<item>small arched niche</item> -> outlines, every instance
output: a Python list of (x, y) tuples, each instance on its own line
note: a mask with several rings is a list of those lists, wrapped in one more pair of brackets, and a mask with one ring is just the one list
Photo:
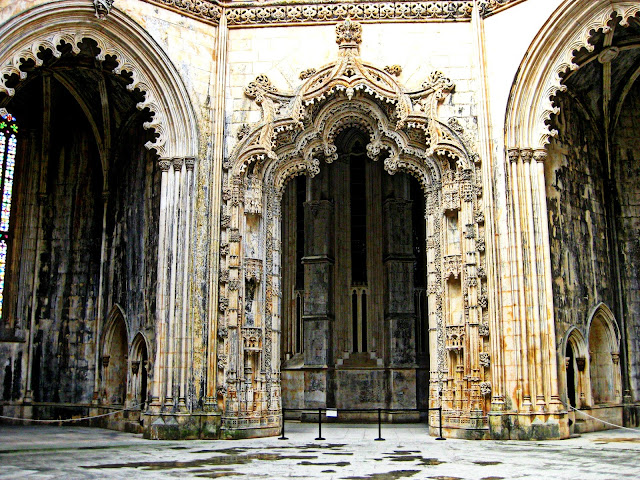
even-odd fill
[(591, 403), (591, 398), (589, 386), (589, 371), (586, 359), (587, 355), (586, 343), (583, 335), (578, 329), (574, 328), (569, 331), (566, 338), (565, 345), (565, 358), (567, 407), (580, 408), (588, 407)]
[(589, 365), (592, 396), (594, 404), (602, 404), (621, 403), (621, 388), (619, 358), (619, 343), (615, 320), (609, 309), (600, 305), (593, 315), (589, 325), (589, 335), (588, 339), (589, 351)]
[(128, 342), (127, 328), (122, 310), (118, 306), (114, 306), (109, 317), (103, 338), (102, 355), (101, 359), (103, 400), (105, 404), (112, 405), (123, 405), (125, 401), (127, 386)]
[(130, 358), (130, 387), (128, 393), (128, 398), (131, 408), (145, 410), (148, 403), (148, 397), (149, 393), (148, 384), (148, 351), (147, 342), (144, 336), (139, 331), (136, 335), (132, 343)]

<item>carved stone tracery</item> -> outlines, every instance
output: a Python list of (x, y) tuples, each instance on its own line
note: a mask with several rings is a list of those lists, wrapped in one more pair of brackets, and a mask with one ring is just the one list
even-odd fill
[[(279, 254), (280, 202), (286, 184), (293, 176), (304, 175), (312, 177), (319, 173), (322, 163), (333, 163), (337, 158), (335, 140), (343, 130), (356, 128), (368, 136), (367, 155), (374, 161), (382, 161), (387, 173), (405, 172), (417, 178), (425, 193), (427, 206), (426, 214), (432, 225), (427, 247), (433, 252), (433, 271), (429, 277), (429, 293), (436, 293), (437, 349), (437, 377), (431, 380), (443, 383), (447, 365), (445, 349), (463, 351), (467, 334), (465, 325), (446, 326), (443, 303), (444, 283), (451, 277), (459, 279), (466, 289), (480, 289), (475, 269), (464, 268), (462, 254), (446, 255), (443, 251), (442, 217), (451, 208), (473, 222), (479, 191), (473, 187), (479, 183), (479, 171), (473, 166), (479, 159), (460, 138), (456, 123), (441, 122), (438, 118), (438, 106), (455, 88), (453, 82), (440, 72), (433, 72), (417, 91), (409, 92), (397, 81), (398, 69), (380, 69), (363, 61), (359, 54), (359, 45), (362, 40), (362, 27), (352, 20), (336, 26), (336, 40), (339, 46), (338, 60), (320, 69), (304, 70), (300, 87), (293, 93), (280, 92), (265, 75), (260, 75), (245, 88), (245, 94), (261, 106), (262, 120), (247, 129), (229, 157), (229, 168), (223, 179), (223, 201), (222, 242), (245, 237), (249, 231), (260, 232), (257, 246), (240, 245), (244, 249), (251, 248), (259, 259), (240, 252), (240, 258), (244, 258), (240, 277), (262, 292), (263, 343), (255, 350), (266, 383), (258, 385), (238, 384), (239, 392), (248, 388), (263, 395), (269, 412), (279, 404), (279, 372), (273, 370), (279, 346), (273, 342), (273, 324), (280, 303), (279, 270), (275, 260)], [(243, 310), (248, 299), (227, 297), (228, 309), (220, 308), (224, 316)], [(473, 247), (479, 245), (478, 252), (470, 252), (466, 257), (480, 254), (482, 242), (476, 243), (476, 223), (469, 223), (466, 228)], [(223, 422), (236, 423), (237, 416), (223, 414)], [(236, 365), (243, 365), (242, 352), (237, 352)], [(230, 336), (223, 338), (227, 352), (231, 343)], [(225, 403), (230, 408), (235, 404), (228, 396)], [(467, 310), (469, 294), (464, 293), (464, 303)], [(255, 328), (253, 323), (242, 326)]]

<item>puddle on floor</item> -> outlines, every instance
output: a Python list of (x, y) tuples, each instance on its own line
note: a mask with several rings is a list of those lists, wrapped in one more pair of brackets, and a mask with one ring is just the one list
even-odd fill
[(298, 463), (298, 465), (305, 466), (333, 466), (342, 467), (350, 465), (352, 463), (344, 461), (340, 462), (319, 462), (303, 461)]
[(243, 473), (238, 473), (231, 469), (221, 469), (217, 470), (191, 470), (188, 472), (190, 475), (194, 475), (199, 478), (220, 478), (229, 476), (240, 475), (238, 476), (246, 475)]
[(223, 455), (201, 459), (197, 459), (186, 461), (158, 461), (138, 462), (82, 466), (82, 468), (89, 469), (108, 469), (131, 468), (141, 468), (147, 470), (164, 470), (182, 468), (187, 468), (208, 466), (235, 465), (247, 464), (253, 461), (273, 461), (289, 459), (296, 460), (306, 460), (317, 459), (318, 457), (314, 455), (284, 455), (268, 453), (256, 453), (258, 454), (234, 455)]
[(621, 437), (619, 438), (597, 438), (592, 440), (597, 444), (618, 443), (640, 443), (640, 437)]
[(403, 454), (399, 455), (389, 455), (387, 458), (392, 461), (397, 462), (419, 462), (420, 465), (426, 466), (433, 465), (438, 465), (444, 463), (446, 463), (434, 458), (426, 458), (418, 455)]
[(419, 470), (399, 470), (383, 473), (376, 473), (365, 476), (351, 477), (345, 477), (345, 480), (397, 480), (397, 479), (410, 477), (420, 472)]

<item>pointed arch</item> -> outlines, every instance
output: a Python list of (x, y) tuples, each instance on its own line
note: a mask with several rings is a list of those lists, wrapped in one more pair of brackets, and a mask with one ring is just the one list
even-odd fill
[(607, 305), (600, 303), (592, 311), (587, 323), (591, 388), (594, 403), (599, 404), (621, 403), (621, 374), (619, 361), (620, 337), (617, 323), (613, 314)]
[(578, 408), (582, 408), (591, 404), (591, 394), (589, 368), (587, 360), (589, 358), (587, 342), (581, 330), (574, 326), (565, 333), (562, 342), (562, 352), (564, 352), (565, 370), (565, 382), (567, 406)]
[(131, 407), (144, 411), (149, 402), (149, 343), (147, 338), (143, 332), (140, 331), (134, 336), (129, 353), (130, 379), (128, 393), (128, 402)]
[(640, 13), (640, 5), (637, 1), (605, 0), (596, 0), (589, 2), (577, 2), (573, 0), (565, 0), (548, 20), (533, 41), (520, 65), (510, 93), (506, 114), (505, 129), (505, 144), (509, 147), (529, 148), (535, 150), (543, 149), (557, 132), (550, 129), (548, 122), (553, 114), (558, 114), (558, 109), (551, 100), (557, 92), (567, 90), (562, 83), (562, 75), (568, 70), (576, 70), (580, 67), (573, 62), (574, 51), (584, 48), (593, 52), (594, 46), (588, 42), (593, 32), (603, 31), (605, 33), (610, 30), (609, 22), (613, 15), (620, 17), (622, 26), (628, 25), (628, 19)]
[(38, 6), (17, 15), (0, 27), (0, 38), (4, 39), (0, 47), (0, 91), (12, 97), (16, 93), (10, 82), (14, 79), (21, 81), (27, 78), (27, 72), (21, 68), (24, 62), (31, 60), (37, 68), (44, 64), (38, 53), (43, 49), (49, 50), (58, 58), (61, 54), (60, 48), (64, 45), (70, 45), (74, 54), (80, 53), (79, 44), (85, 39), (91, 39), (97, 43), (99, 50), (96, 60), (102, 62), (110, 55), (117, 63), (114, 74), (130, 73), (132, 80), (127, 89), (131, 91), (138, 89), (146, 96), (137, 106), (138, 110), (149, 109), (153, 118), (144, 124), (144, 128), (156, 130), (156, 138), (145, 145), (147, 149), (154, 149), (161, 158), (196, 157), (198, 152), (198, 132), (195, 113), (186, 88), (178, 72), (164, 51), (143, 28), (117, 8), (113, 8), (105, 21), (96, 20), (94, 6), (89, 2), (81, 0), (64, 0)]
[(102, 354), (101, 358), (102, 366), (102, 390), (103, 401), (107, 404), (113, 404), (122, 405), (125, 401), (127, 388), (128, 368), (129, 344), (128, 340), (129, 336), (128, 327), (122, 308), (116, 304), (112, 308), (108, 317), (102, 340), (101, 350)]

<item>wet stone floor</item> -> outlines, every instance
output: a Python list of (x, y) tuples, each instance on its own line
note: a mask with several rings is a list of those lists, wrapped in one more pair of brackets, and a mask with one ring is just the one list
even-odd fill
[(621, 479), (640, 479), (640, 429), (597, 432), (562, 441), (524, 442), (447, 440), (437, 441), (428, 435), (425, 425), (383, 425), (383, 441), (375, 441), (378, 433), (376, 425), (323, 425), (323, 441), (315, 441), (318, 434), (316, 425), (287, 422), (287, 441), (276, 437), (233, 441), (148, 441), (139, 435), (82, 427), (32, 426), (24, 427), (0, 425), (0, 479), (128, 479), (284, 479), (288, 478), (309, 479), (392, 480), (400, 479), (471, 480), (544, 479), (562, 480)]

